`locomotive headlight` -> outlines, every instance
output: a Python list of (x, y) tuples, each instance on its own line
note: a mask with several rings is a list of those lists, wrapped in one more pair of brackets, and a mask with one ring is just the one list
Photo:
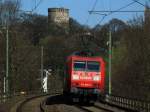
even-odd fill
[(79, 80), (79, 75), (72, 75), (72, 79), (75, 80)]
[(99, 81), (100, 80), (100, 76), (94, 76), (93, 79), (95, 81)]

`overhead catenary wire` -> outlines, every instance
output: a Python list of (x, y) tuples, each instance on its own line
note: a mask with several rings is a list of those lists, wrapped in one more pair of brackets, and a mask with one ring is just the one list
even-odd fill
[[(95, 0), (95, 1), (91, 10), (94, 11), (97, 3), (98, 1), (99, 0)], [(86, 18), (86, 23), (84, 24), (88, 24), (90, 17), (91, 14), (89, 12), (87, 19)]]
[(139, 4), (145, 7), (145, 4), (142, 3), (137, 0), (131, 0), (134, 1)]
[[(25, 11), (20, 9), (15, 11), (27, 12), (31, 14), (39, 7), (43, 0), (40, 0), (36, 5), (36, 1), (35, 4), (34, 8), (33, 8), (30, 10)], [(16, 1), (19, 3), (19, 0)]]
[(101, 24), (106, 17), (121, 10), (126, 8), (134, 4), (135, 3), (137, 2), (135, 1), (132, 2), (118, 9), (113, 12), (109, 12), (108, 14), (104, 15), (102, 19), (100, 20), (99, 24)]
[[(104, 11), (105, 13), (113, 13), (116, 12), (116, 10), (100, 10), (100, 11), (92, 11), (93, 12), (89, 11), (90, 13), (93, 13), (93, 14), (99, 14), (99, 15), (107, 15), (107, 14), (104, 14)], [(144, 10), (123, 10), (123, 11), (117, 11), (117, 12), (121, 12), (121, 13), (128, 13), (128, 12), (131, 12), (132, 13), (132, 12), (144, 12)], [(103, 12), (103, 13), (102, 12)], [(101, 14), (102, 13), (102, 14)]]
[[(102, 19), (100, 20), (99, 24), (101, 24), (104, 19), (108, 16), (114, 13), (119, 12), (145, 12), (143, 11), (135, 11), (137, 10), (133, 11), (129, 10), (131, 11), (121, 11), (121, 10), (126, 8), (134, 4), (135, 3), (137, 3), (145, 7), (145, 4), (144, 4), (140, 2), (138, 1), (140, 0), (131, 0), (134, 1), (130, 3), (125, 6), (122, 7), (116, 10), (112, 11), (111, 10), (107, 11), (106, 10), (102, 11), (89, 11), (90, 14), (95, 14), (103, 15)], [(101, 14), (102, 12), (103, 12), (103, 14)], [(106, 14), (104, 14), (104, 13), (108, 13)]]
[(99, 0), (96, 0), (92, 8), (92, 10), (95, 10), (96, 5), (98, 1)]
[(100, 25), (101, 23), (105, 18), (107, 15), (108, 14), (104, 15), (103, 16), (99, 22)]

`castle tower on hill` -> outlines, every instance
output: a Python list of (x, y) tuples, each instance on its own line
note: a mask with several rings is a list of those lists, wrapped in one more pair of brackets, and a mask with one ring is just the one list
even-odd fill
[(69, 9), (61, 8), (48, 8), (48, 22), (50, 23), (54, 23), (62, 27), (64, 27), (68, 28), (69, 26)]

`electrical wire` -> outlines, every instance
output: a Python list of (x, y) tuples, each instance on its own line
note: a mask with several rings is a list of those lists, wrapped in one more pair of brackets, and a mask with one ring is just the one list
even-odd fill
[(121, 10), (126, 8), (134, 4), (135, 3), (137, 2), (135, 1), (132, 2), (116, 10), (112, 12), (110, 12), (104, 16), (103, 17), (100, 21), (99, 24), (101, 24), (106, 17)]
[(139, 4), (145, 7), (145, 4), (142, 3), (137, 0), (131, 0), (134, 1)]
[(109, 12), (109, 13), (105, 15), (106, 14), (99, 14), (104, 16), (102, 18), (99, 23), (100, 25), (102, 21), (108, 16), (114, 13), (119, 12), (145, 12), (143, 11), (121, 11), (121, 10), (130, 6), (135, 3), (137, 3), (145, 7), (145, 5), (140, 2), (138, 1), (140, 0), (131, 0), (134, 1), (130, 3), (125, 6), (122, 7), (114, 11), (93, 11), (93, 12), (89, 11), (89, 13), (93, 13), (94, 12), (94, 14), (98, 14), (98, 12)]
[[(103, 10), (99, 11), (95, 11), (91, 12), (93, 14), (106, 15), (108, 15), (103, 13), (105, 12), (106, 13), (110, 13), (111, 12), (112, 13), (117, 12), (114, 10), (115, 11), (111, 10)], [(116, 11), (118, 12), (124, 13), (127, 12), (144, 12), (144, 10), (122, 10), (124, 11)], [(102, 14), (100, 13), (103, 12)]]
[(104, 19), (105, 19), (107, 15), (104, 15), (101, 19), (98, 24), (101, 24)]
[(92, 10), (95, 10), (96, 5), (98, 1), (99, 0), (96, 0), (92, 8)]
[(130, 6), (134, 4), (136, 1), (134, 1), (130, 3), (125, 6), (122, 7), (118, 9), (113, 12), (111, 12), (107, 15), (112, 15), (110, 14), (117, 12)]
[[(94, 4), (91, 10), (94, 11), (97, 3), (98, 1), (99, 0), (95, 0)], [(85, 24), (88, 24), (91, 14), (89, 13), (87, 18)]]

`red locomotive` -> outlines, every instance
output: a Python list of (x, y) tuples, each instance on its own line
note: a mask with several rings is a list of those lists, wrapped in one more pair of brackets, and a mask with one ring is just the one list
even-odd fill
[(71, 97), (73, 100), (75, 99), (79, 101), (95, 101), (98, 97), (99, 96), (103, 96), (104, 92), (105, 74), (105, 63), (102, 57), (81, 56), (74, 55), (67, 57), (66, 68), (66, 72), (64, 78), (64, 94)]

